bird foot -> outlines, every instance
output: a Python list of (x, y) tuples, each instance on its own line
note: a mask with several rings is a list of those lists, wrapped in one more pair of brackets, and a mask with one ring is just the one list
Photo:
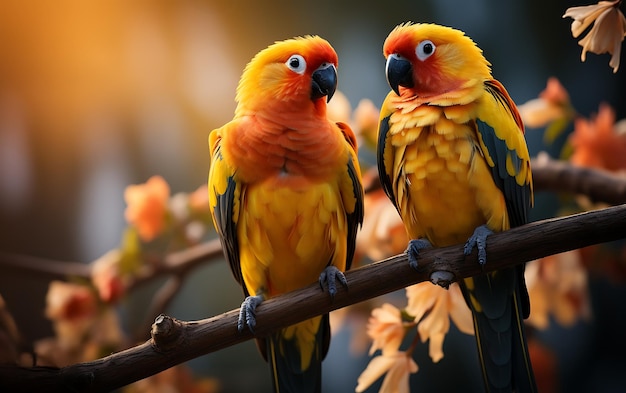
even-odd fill
[(247, 325), (251, 332), (254, 333), (254, 328), (256, 325), (256, 308), (263, 300), (263, 296), (258, 295), (256, 296), (249, 296), (245, 298), (241, 305), (239, 315), (237, 327), (239, 332), (242, 332), (246, 325)]
[(410, 267), (417, 271), (418, 265), (419, 253), (423, 250), (432, 246), (428, 240), (424, 239), (411, 239), (405, 252), (407, 255)]
[(336, 267), (332, 265), (326, 267), (319, 277), (319, 284), (323, 292), (326, 288), (327, 289), (332, 299), (337, 292), (336, 280), (340, 282), (343, 286), (347, 288), (348, 284), (344, 274)]
[(487, 257), (486, 252), (486, 240), (489, 235), (493, 234), (493, 231), (489, 229), (486, 225), (481, 225), (475, 229), (471, 237), (469, 238), (464, 247), (464, 253), (466, 256), (470, 255), (475, 247), (477, 248), (478, 252), (478, 260), (480, 265), (483, 266), (486, 264)]

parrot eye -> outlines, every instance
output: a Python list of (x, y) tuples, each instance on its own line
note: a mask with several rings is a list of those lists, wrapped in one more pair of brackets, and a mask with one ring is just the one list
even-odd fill
[(426, 60), (429, 57), (435, 52), (436, 47), (432, 41), (428, 40), (424, 40), (417, 45), (416, 52), (417, 58), (422, 61)]
[(285, 64), (286, 64), (289, 69), (299, 74), (303, 74), (306, 68), (306, 61), (301, 55), (295, 54), (289, 58)]

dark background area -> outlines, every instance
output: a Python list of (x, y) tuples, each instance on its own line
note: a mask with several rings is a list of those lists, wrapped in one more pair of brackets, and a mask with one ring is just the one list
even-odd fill
[[(588, 54), (586, 63), (580, 63), (581, 48), (570, 34), (571, 19), (561, 19), (567, 8), (580, 3), (533, 1), (520, 2), (439, 0), (435, 1), (273, 1), (167, 1), (58, 1), (4, 2), (0, 6), (0, 251), (61, 260), (89, 262), (118, 245), (125, 225), (123, 191), (128, 184), (142, 183), (155, 173), (164, 176), (174, 192), (191, 192), (206, 181), (209, 158), (206, 141), (209, 132), (232, 118), (236, 84), (243, 68), (253, 55), (273, 42), (299, 35), (316, 34), (329, 40), (339, 54), (339, 87), (354, 107), (365, 97), (379, 106), (389, 89), (385, 81), (382, 42), (395, 25), (406, 21), (433, 22), (461, 29), (477, 42), (492, 65), (493, 72), (518, 104), (536, 97), (551, 76), (557, 77), (569, 92), (574, 106), (584, 117), (596, 112), (601, 101), (609, 103), (617, 111), (617, 120), (626, 117), (626, 61), (616, 75), (608, 65), (609, 55)], [(621, 391), (626, 385), (626, 342), (625, 287), (599, 277), (590, 277), (594, 319), (567, 329), (555, 325), (538, 336), (560, 356), (561, 391)], [(427, 357), (427, 346), (421, 346), (415, 356), (421, 371), (410, 378), (415, 391), (482, 391), (473, 338), (454, 331), (446, 338), (443, 360), (434, 366)], [(242, 296), (225, 263), (215, 263), (195, 270), (167, 313), (181, 319), (201, 319), (238, 307)], [(267, 368), (251, 341), (189, 362), (196, 372), (221, 379), (224, 392), (269, 391)], [(45, 298), (49, 278), (0, 269), (0, 290), (27, 341), (53, 335), (50, 323), (44, 318)], [(353, 391), (357, 378), (369, 360), (368, 354), (352, 354), (348, 348), (354, 329), (366, 329), (358, 319), (336, 331), (325, 366), (325, 392)], [(157, 284), (126, 299), (118, 308), (129, 330), (143, 319), (142, 310)], [(565, 136), (549, 147), (543, 144), (542, 130), (526, 130), (532, 156), (545, 149), (557, 157)], [(555, 195), (538, 194), (533, 220), (555, 215), (560, 201)], [(401, 306), (404, 292), (374, 302), (392, 301)]]

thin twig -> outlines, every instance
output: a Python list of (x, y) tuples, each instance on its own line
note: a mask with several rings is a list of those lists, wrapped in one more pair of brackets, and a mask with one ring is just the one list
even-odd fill
[[(222, 256), (222, 249), (218, 239), (213, 239), (204, 243), (190, 247), (186, 249), (168, 254), (164, 257), (146, 256), (150, 263), (143, 264), (143, 268), (134, 276), (128, 285), (130, 289), (143, 285), (155, 278), (168, 274), (179, 274), (194, 268), (198, 265)], [(0, 268), (48, 276), (58, 279), (64, 279), (71, 277), (90, 279), (93, 265), (79, 262), (65, 261), (0, 252)]]
[[(615, 207), (532, 223), (490, 236), (487, 245), (488, 263), (482, 267), (477, 263), (476, 252), (466, 258), (463, 254), (463, 245), (423, 250), (418, 271), (410, 268), (405, 253), (347, 272), (348, 289), (340, 288), (334, 299), (322, 292), (317, 284), (265, 301), (258, 308), (256, 334), (261, 337), (275, 330), (330, 311), (385, 294), (429, 279), (434, 272), (449, 271), (456, 280), (561, 252), (626, 237), (626, 204)], [(105, 392), (123, 386), (199, 356), (204, 355), (253, 338), (251, 331), (237, 332), (238, 309), (201, 321), (184, 322), (165, 316), (159, 316), (153, 325), (152, 339), (140, 345), (98, 360), (71, 365), (60, 369), (48, 368), (23, 368), (15, 366), (0, 366), (0, 391), (19, 392), (43, 391), (50, 392)]]
[(203, 263), (223, 256), (220, 240), (216, 238), (201, 244), (168, 254), (161, 260), (157, 259), (146, 265), (150, 266), (133, 277), (132, 282), (128, 283), (130, 288), (141, 285), (165, 274), (176, 275), (184, 275), (190, 270)]
[(91, 269), (90, 265), (78, 262), (66, 261), (60, 261), (37, 257), (21, 255), (10, 253), (0, 252), (0, 268), (6, 269), (55, 278), (78, 277), (88, 279), (91, 274)]

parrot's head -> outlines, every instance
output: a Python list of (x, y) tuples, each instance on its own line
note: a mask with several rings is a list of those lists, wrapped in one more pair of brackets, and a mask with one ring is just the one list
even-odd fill
[(305, 36), (277, 42), (258, 53), (248, 64), (243, 73), (238, 86), (236, 99), (240, 108), (256, 109), (259, 105), (264, 106), (274, 103), (296, 105), (313, 103), (316, 107), (320, 106), (325, 108), (326, 102), (332, 98), (337, 86), (337, 70), (338, 58), (336, 52), (327, 41), (317, 36)]
[(446, 93), (472, 84), (481, 83), (487, 79), (491, 79), (490, 65), (474, 42), (461, 31), (448, 27), (432, 24), (418, 24), (406, 23), (398, 26), (391, 32), (385, 41), (383, 48), (383, 52), (386, 59), (386, 74), (389, 85), (397, 95), (402, 95), (403, 90), (409, 96), (427, 97)]

